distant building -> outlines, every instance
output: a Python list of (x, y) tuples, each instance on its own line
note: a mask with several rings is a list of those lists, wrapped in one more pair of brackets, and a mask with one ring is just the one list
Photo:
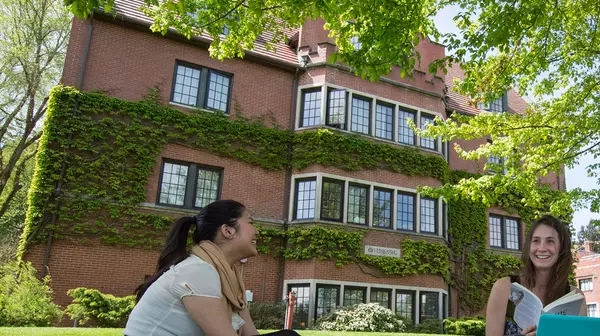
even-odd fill
[(592, 242), (585, 242), (582, 248), (577, 251), (577, 256), (576, 271), (575, 269), (577, 285), (584, 294), (586, 299), (588, 316), (593, 317), (600, 317), (599, 309), (600, 301), (600, 253), (592, 252)]

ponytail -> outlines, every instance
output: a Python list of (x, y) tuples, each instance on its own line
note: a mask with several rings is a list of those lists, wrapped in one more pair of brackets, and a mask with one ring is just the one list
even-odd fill
[(165, 272), (172, 266), (177, 264), (187, 258), (187, 242), (190, 229), (196, 222), (196, 216), (188, 217), (180, 217), (174, 224), (168, 235), (165, 246), (159, 257), (155, 274), (135, 289), (136, 298), (136, 302), (140, 302), (139, 301), (147, 289)]

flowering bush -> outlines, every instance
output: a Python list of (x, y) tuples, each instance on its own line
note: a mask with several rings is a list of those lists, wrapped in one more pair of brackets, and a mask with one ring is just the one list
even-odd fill
[(349, 307), (340, 308), (317, 321), (317, 329), (335, 331), (361, 331), (384, 332), (399, 332), (405, 330), (405, 326), (400, 317), (392, 312), (391, 310), (383, 307), (376, 303), (370, 303), (368, 304), (359, 304)]

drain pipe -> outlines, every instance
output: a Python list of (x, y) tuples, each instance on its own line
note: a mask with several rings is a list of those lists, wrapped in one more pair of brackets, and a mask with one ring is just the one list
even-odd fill
[[(289, 208), (290, 199), (292, 172), (291, 162), (292, 160), (292, 144), (289, 142), (287, 152), (290, 165), (286, 166), (285, 173), (284, 195), (283, 199), (284, 203), (283, 210), (283, 230), (286, 231), (289, 226), (289, 214), (290, 206)], [(300, 67), (297, 67), (295, 71), (292, 87), (292, 96), (290, 110), (289, 130), (294, 133), (297, 96), (298, 80)], [(278, 273), (278, 277), (280, 280), (278, 284), (277, 293), (282, 293), (287, 290), (283, 288), (283, 284), (285, 261), (282, 255), (280, 255), (280, 259)], [(285, 247), (287, 244), (287, 240), (285, 237), (281, 247)]]
[[(76, 84), (76, 90), (82, 90), (84, 75), (88, 58), (93, 26), (93, 16), (94, 12), (90, 13), (89, 21), (86, 42), (78, 80)], [(41, 273), (41, 277), (44, 278), (48, 272), (48, 266), (53, 236), (53, 232), (51, 228), (48, 233), (48, 237), (44, 254)], [(63, 154), (63, 161), (59, 179), (54, 193), (55, 201), (57, 201), (62, 189), (64, 179), (66, 170), (66, 163), (67, 149)], [(72, 112), (72, 116), (76, 116), (79, 105), (78, 97), (76, 95), (74, 103), (74, 107)], [(56, 224), (57, 218), (57, 214), (53, 212), (50, 223), (52, 227)], [(67, 140), (68, 146), (72, 141), (73, 133), (69, 133)]]

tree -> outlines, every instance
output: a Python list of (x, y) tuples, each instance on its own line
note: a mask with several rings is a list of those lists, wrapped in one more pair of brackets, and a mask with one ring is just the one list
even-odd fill
[(13, 238), (23, 222), (25, 195), (32, 173), (32, 160), (36, 153), (36, 141), (40, 138), (39, 122), (45, 114), (47, 98), (51, 86), (57, 83), (62, 69), (70, 25), (70, 15), (63, 10), (60, 0), (0, 0), (0, 221), (3, 243)]
[(592, 251), (597, 252), (595, 253), (600, 253), (600, 220), (596, 219), (592, 219), (588, 224), (581, 227), (577, 235), (577, 243), (581, 245), (587, 241), (592, 243)]
[[(535, 99), (525, 114), (483, 113), (472, 118), (454, 114), (449, 120), (430, 127), (423, 135), (441, 136), (446, 140), (460, 138), (471, 139), (489, 136), (493, 141), (474, 150), (455, 148), (463, 159), (473, 160), (492, 155), (506, 158), (506, 173), (467, 178), (437, 190), (425, 189), (425, 193), (442, 195), (448, 198), (465, 197), (482, 201), (487, 205), (498, 204), (508, 191), (520, 191), (523, 205), (538, 209), (549, 207), (557, 215), (569, 213), (573, 201), (579, 206), (589, 200), (593, 211), (600, 211), (600, 190), (586, 192), (579, 190), (550, 197), (547, 188), (539, 188), (539, 177), (574, 166), (582, 154), (600, 155), (600, 30), (600, 7), (597, 0), (554, 1), (534, 0), (456, 0), (338, 1), (258, 0), (224, 1), (214, 0), (175, 1), (145, 0), (144, 12), (155, 20), (151, 30), (166, 33), (169, 26), (189, 37), (200, 32), (209, 34), (214, 40), (210, 48), (211, 55), (220, 59), (243, 56), (243, 49), (252, 49), (254, 40), (265, 31), (272, 31), (271, 45), (283, 39), (283, 29), (300, 26), (307, 20), (322, 16), (339, 49), (330, 61), (343, 61), (359, 75), (374, 80), (389, 73), (392, 65), (400, 67), (400, 74), (409, 76), (420, 58), (414, 47), (423, 36), (441, 41), (448, 46), (448, 56), (429, 65), (429, 70), (433, 72), (459, 62), (468, 77), (455, 85), (456, 90), (472, 98), (472, 103), (493, 101), (511, 87)], [(461, 33), (440, 35), (431, 20), (438, 10), (448, 6), (459, 6), (460, 12), (454, 19)], [(70, 10), (78, 16), (87, 16), (92, 9), (102, 7), (108, 12), (114, 4), (114, 0), (66, 0)], [(599, 163), (588, 167), (589, 174), (598, 179)], [(355, 50), (350, 40), (356, 36), (362, 47)], [(226, 36), (220, 35), (226, 25), (231, 33)]]

